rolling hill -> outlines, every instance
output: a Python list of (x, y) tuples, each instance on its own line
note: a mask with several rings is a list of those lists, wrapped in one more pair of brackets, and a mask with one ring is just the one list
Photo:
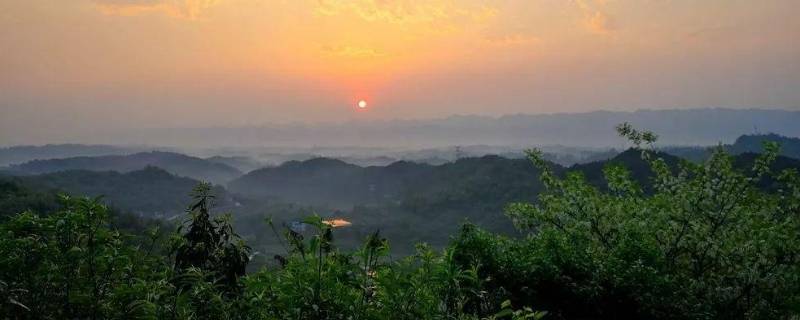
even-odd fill
[[(754, 153), (758, 153), (762, 152), (764, 141), (770, 141), (780, 143), (780, 155), (788, 158), (800, 159), (800, 138), (783, 136), (778, 134), (771, 133), (765, 134), (743, 135), (738, 137), (733, 144), (725, 144), (719, 145), (724, 149), (731, 154)], [(713, 152), (713, 147), (704, 147), (695, 146), (691, 147), (668, 147), (661, 149), (667, 153), (694, 161), (700, 161), (706, 159)]]
[[(143, 169), (123, 173), (107, 171), (69, 170), (43, 174), (13, 177), (5, 176), (0, 176), (0, 181), (7, 183), (16, 181), (30, 189), (42, 192), (49, 192), (53, 191), (64, 192), (77, 196), (102, 196), (107, 203), (125, 211), (148, 217), (157, 217), (168, 218), (185, 211), (186, 207), (191, 200), (190, 192), (200, 182), (194, 179), (176, 176), (160, 168), (150, 166)], [(223, 188), (217, 187), (215, 191), (223, 205), (228, 195)]]
[(262, 197), (279, 197), (288, 201), (340, 207), (347, 207), (358, 204), (398, 203), (407, 199), (439, 197), (443, 199), (469, 195), (482, 198), (496, 198), (496, 201), (507, 201), (518, 193), (513, 190), (518, 181), (536, 180), (536, 170), (525, 159), (509, 159), (496, 156), (485, 156), (478, 158), (466, 158), (440, 165), (432, 165), (403, 161), (399, 161), (386, 166), (361, 167), (338, 160), (325, 158), (318, 158), (305, 161), (292, 161), (276, 167), (259, 169), (249, 173), (231, 182), (228, 187), (232, 192), (253, 198)]
[[(384, 166), (363, 167), (333, 159), (319, 158), (303, 161), (291, 161), (279, 166), (255, 170), (230, 182), (228, 190), (217, 186), (218, 211), (235, 213), (238, 229), (256, 245), (270, 244), (271, 240), (262, 221), (266, 214), (273, 216), (277, 224), (295, 221), (314, 212), (326, 217), (337, 217), (352, 221), (353, 225), (338, 232), (342, 245), (357, 245), (363, 237), (378, 229), (391, 240), (398, 253), (411, 254), (415, 242), (426, 242), (436, 246), (444, 245), (465, 219), (496, 232), (514, 235), (515, 231), (503, 210), (508, 203), (534, 201), (543, 190), (538, 171), (527, 159), (511, 159), (498, 156), (472, 157), (437, 165), (400, 161)], [(66, 190), (75, 195), (104, 196), (108, 203), (124, 211), (148, 217), (170, 217), (182, 212), (190, 201), (189, 192), (199, 182), (195, 179), (179, 177), (155, 166), (123, 173), (107, 171), (72, 170), (6, 178), (20, 181), (33, 190)], [(579, 171), (593, 185), (604, 187), (603, 168), (611, 163), (626, 166), (636, 180), (647, 189), (651, 172), (637, 150), (627, 150), (610, 159), (566, 167), (551, 163), (551, 167), (561, 176), (568, 171)], [(752, 167), (756, 154), (744, 153), (734, 157), (734, 166), (746, 169)], [(800, 160), (780, 156), (776, 161), (775, 168), (800, 168)], [(666, 154), (659, 154), (672, 166), (683, 160)], [(764, 187), (770, 187), (770, 181), (764, 181)]]
[(114, 171), (122, 173), (143, 169), (149, 166), (155, 166), (177, 175), (218, 184), (223, 184), (241, 175), (241, 171), (225, 164), (212, 162), (202, 159), (177, 153), (153, 151), (154, 152), (145, 152), (128, 155), (114, 155), (90, 157), (74, 157), (61, 159), (35, 160), (9, 167), (9, 172), (15, 174), (40, 174), (71, 170), (108, 171)]
[(144, 151), (139, 148), (133, 147), (126, 147), (106, 145), (59, 144), (50, 144), (52, 145), (34, 146), (16, 146), (0, 148), (0, 166), (5, 166), (14, 164), (18, 164), (34, 160), (41, 160), (83, 156), (123, 155)]

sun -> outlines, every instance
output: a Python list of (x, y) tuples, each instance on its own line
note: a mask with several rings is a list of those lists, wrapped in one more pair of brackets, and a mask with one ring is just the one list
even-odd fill
[(366, 101), (365, 100), (361, 100), (357, 103), (357, 107), (360, 109), (366, 109), (368, 105)]

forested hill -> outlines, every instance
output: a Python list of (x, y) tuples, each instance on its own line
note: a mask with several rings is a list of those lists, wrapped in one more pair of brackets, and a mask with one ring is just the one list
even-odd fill
[(509, 159), (496, 156), (485, 156), (478, 158), (467, 158), (436, 166), (411, 162), (401, 161), (385, 166), (360, 167), (339, 160), (320, 158), (300, 162), (292, 161), (276, 167), (260, 169), (249, 173), (229, 184), (230, 191), (250, 197), (279, 197), (291, 201), (301, 201), (316, 204), (325, 204), (337, 206), (351, 206), (355, 204), (370, 204), (394, 202), (416, 196), (430, 198), (434, 197), (459, 198), (468, 194), (481, 198), (489, 198), (504, 202), (510, 195), (520, 193), (515, 191), (520, 183), (528, 186), (537, 180), (536, 169), (525, 159)]
[[(642, 159), (640, 150), (629, 149), (621, 153), (610, 159), (581, 164), (573, 165), (564, 171), (573, 171), (580, 172), (590, 184), (600, 187), (604, 187), (606, 182), (603, 170), (610, 165), (621, 166), (625, 168), (630, 172), (631, 178), (641, 186), (648, 188), (653, 174), (648, 163)], [(669, 165), (673, 167), (677, 165), (683, 159), (663, 152), (656, 152), (655, 156), (663, 159)]]
[[(143, 169), (124, 173), (109, 171), (72, 170), (36, 175), (12, 177), (8, 176), (0, 176), (0, 183), (10, 184), (15, 183), (44, 194), (57, 192), (61, 192), (76, 196), (102, 196), (106, 202), (125, 211), (146, 217), (155, 217), (168, 218), (185, 212), (187, 202), (191, 199), (189, 194), (194, 187), (199, 184), (198, 180), (176, 176), (159, 168), (153, 167), (147, 167)], [(221, 204), (225, 204), (227, 194), (223, 188), (218, 187), (214, 190)]]
[[(384, 208), (401, 216), (412, 215), (428, 219), (445, 218), (449, 221), (468, 219), (489, 221), (501, 219), (504, 204), (517, 201), (533, 201), (542, 189), (538, 170), (526, 159), (512, 159), (496, 156), (483, 156), (437, 165), (400, 161), (384, 166), (361, 167), (333, 159), (319, 158), (303, 161), (291, 161), (276, 167), (258, 169), (230, 182), (227, 190), (217, 186), (218, 199), (227, 201), (226, 206), (238, 201), (244, 206), (235, 210), (238, 214), (254, 214), (265, 203), (283, 202), (317, 207), (324, 211), (338, 210), (355, 214), (365, 206)], [(17, 178), (36, 189), (51, 189), (65, 191), (76, 195), (105, 196), (108, 202), (121, 209), (147, 216), (170, 216), (184, 211), (190, 189), (202, 180), (177, 176), (168, 170), (146, 166), (142, 169), (123, 172), (76, 170), (70, 168), (101, 161), (97, 159), (71, 162), (72, 158), (60, 163), (54, 160), (32, 162), (14, 168), (29, 173), (61, 169), (65, 171), (23, 175)], [(628, 150), (610, 159), (566, 167), (551, 163), (551, 167), (560, 175), (568, 171), (579, 171), (592, 185), (605, 186), (603, 168), (609, 164), (619, 164), (629, 169), (635, 181), (646, 187), (652, 173), (637, 150)], [(735, 166), (746, 169), (752, 166), (755, 156), (749, 152), (735, 156)], [(777, 168), (800, 167), (800, 160), (780, 156), (774, 164)], [(130, 162), (120, 161), (114, 168), (123, 171), (134, 166)], [(671, 165), (677, 164), (681, 158), (659, 153)]]
[[(527, 200), (538, 191), (538, 170), (526, 159), (517, 158), (511, 159), (493, 155), (464, 159), (439, 165), (433, 165), (402, 161), (385, 166), (361, 167), (333, 159), (319, 158), (303, 161), (291, 161), (279, 166), (255, 170), (229, 183), (229, 189), (233, 192), (251, 197), (279, 197), (294, 201), (349, 204), (375, 203), (419, 197), (463, 198), (474, 197), (476, 202), (491, 199), (498, 199), (489, 201), (505, 203), (510, 200)], [(559, 174), (569, 170), (581, 171), (591, 182), (602, 184), (602, 170), (609, 163), (624, 165), (630, 169), (637, 180), (644, 184), (650, 172), (639, 151), (630, 149), (609, 159), (566, 167), (550, 162), (551, 167)], [(659, 152), (657, 156), (664, 158), (670, 164), (676, 164), (680, 158)]]
[(215, 183), (223, 184), (241, 175), (241, 171), (225, 164), (212, 162), (202, 159), (177, 153), (152, 151), (154, 152), (145, 152), (128, 155), (114, 155), (91, 157), (74, 157), (61, 159), (35, 160), (21, 164), (10, 166), (9, 172), (17, 174), (38, 174), (72, 170), (111, 171), (128, 172), (143, 169), (148, 166), (155, 166), (177, 175)]
[[(533, 200), (541, 187), (538, 180), (538, 170), (526, 159), (510, 159), (497, 156), (486, 156), (475, 158), (466, 158), (440, 165), (432, 165), (401, 161), (387, 166), (361, 167), (333, 159), (319, 158), (303, 161), (291, 161), (279, 166), (255, 170), (229, 183), (230, 191), (250, 198), (269, 197), (281, 198), (287, 201), (318, 205), (328, 205), (346, 208), (361, 204), (401, 203), (412, 208), (421, 205), (429, 206), (435, 201), (441, 207), (457, 207), (492, 206), (496, 203), (506, 203), (510, 201)], [(629, 169), (633, 178), (641, 185), (646, 186), (652, 173), (638, 150), (629, 149), (610, 159), (566, 167), (551, 163), (551, 167), (558, 173), (569, 171), (580, 171), (590, 183), (599, 186), (604, 185), (603, 168), (610, 164), (618, 164)], [(737, 166), (744, 168), (752, 167), (754, 155), (746, 153), (735, 156)], [(782, 167), (800, 166), (800, 160), (780, 156), (774, 165)], [(665, 153), (656, 153), (671, 166), (677, 165), (682, 159)]]
[[(402, 161), (385, 166), (360, 167), (339, 160), (323, 158), (288, 162), (280, 166), (255, 170), (230, 183), (227, 190), (219, 185), (214, 191), (219, 210), (233, 213), (242, 234), (256, 240), (255, 246), (269, 242), (263, 235), (265, 226), (262, 221), (266, 214), (273, 216), (277, 224), (293, 222), (314, 211), (326, 217), (341, 217), (353, 222), (353, 226), (341, 232), (347, 245), (355, 245), (360, 237), (379, 228), (393, 242), (396, 252), (404, 254), (411, 253), (415, 242), (426, 242), (438, 246), (446, 244), (449, 236), (466, 220), (494, 231), (508, 233), (515, 232), (504, 213), (506, 205), (516, 202), (534, 202), (544, 189), (540, 181), (540, 172), (528, 159), (512, 159), (496, 156), (473, 157), (439, 165), (433, 165)], [(185, 211), (189, 193), (199, 180), (177, 176), (159, 168), (148, 167), (126, 173), (77, 170), (3, 178), (20, 182), (32, 190), (47, 192), (55, 190), (75, 195), (104, 196), (107, 203), (121, 210), (142, 216), (170, 218)], [(603, 188), (607, 184), (602, 170), (609, 164), (618, 164), (628, 169), (633, 179), (648, 190), (652, 173), (638, 150), (628, 150), (610, 159), (568, 167), (550, 163), (556, 174), (563, 177), (567, 171), (579, 171), (590, 184)], [(737, 168), (749, 170), (753, 165), (756, 156), (750, 152), (734, 156), (734, 164)], [(800, 168), (800, 160), (778, 156), (774, 164), (775, 169)], [(673, 167), (682, 159), (661, 153), (660, 157)], [(8, 212), (19, 211), (20, 205), (10, 206)]]
[[(763, 143), (767, 141), (776, 142), (780, 144), (780, 150), (779, 154), (782, 156), (796, 159), (800, 159), (800, 138), (783, 136), (772, 133), (766, 134), (743, 135), (738, 137), (733, 144), (725, 144), (720, 146), (731, 154), (754, 153), (760, 153), (763, 148)], [(714, 147), (698, 147), (668, 147), (661, 149), (665, 152), (694, 161), (700, 161), (708, 158)]]
[(764, 141), (770, 141), (780, 143), (780, 155), (797, 159), (800, 159), (800, 138), (794, 137), (789, 137), (776, 134), (762, 134), (760, 135), (742, 135), (728, 148), (730, 152), (738, 154), (739, 153), (747, 153), (745, 152), (758, 153), (762, 151)]

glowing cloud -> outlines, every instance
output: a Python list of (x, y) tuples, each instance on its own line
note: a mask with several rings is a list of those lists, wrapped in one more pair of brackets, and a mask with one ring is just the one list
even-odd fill
[(318, 0), (318, 4), (315, 10), (317, 14), (331, 16), (353, 12), (362, 19), (366, 21), (379, 21), (396, 24), (426, 24), (433, 27), (456, 27), (456, 20), (467, 20), (467, 22), (478, 23), (484, 22), (492, 18), (497, 14), (497, 10), (487, 5), (470, 5), (456, 1), (432, 1), (426, 2), (406, 0), (391, 1), (369, 0), (357, 0), (353, 1), (341, 0)]
[(608, 34), (612, 29), (611, 18), (604, 12), (602, 10), (607, 4), (607, 0), (576, 0), (576, 3), (582, 12), (583, 18), (583, 26), (590, 32), (596, 34)]
[(323, 52), (334, 56), (354, 58), (367, 58), (382, 57), (387, 54), (373, 48), (366, 47), (350, 46), (326, 46), (321, 47)]
[(536, 43), (540, 41), (540, 38), (531, 35), (515, 34), (510, 35), (505, 35), (489, 37), (486, 37), (485, 41), (489, 44), (494, 46), (507, 47), (522, 46)]
[(162, 13), (172, 17), (190, 19), (190, 20), (198, 18), (203, 11), (217, 4), (220, 0), (95, 0), (98, 9), (104, 14), (111, 15), (132, 16), (150, 13)]

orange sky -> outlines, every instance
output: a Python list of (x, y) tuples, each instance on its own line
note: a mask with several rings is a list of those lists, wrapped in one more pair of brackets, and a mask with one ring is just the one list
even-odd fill
[[(23, 141), (19, 136), (45, 137), (60, 133), (91, 134), (94, 128), (246, 125), (293, 121), (337, 121), (356, 119), (441, 117), (453, 114), (484, 114), (577, 112), (601, 109), (626, 110), (645, 108), (730, 107), (800, 108), (800, 27), (795, 0), (498, 0), (494, 1), (284, 0), (0, 0), (0, 134), (8, 138), (0, 143)], [(369, 101), (370, 112), (355, 112), (354, 105), (360, 98)]]

